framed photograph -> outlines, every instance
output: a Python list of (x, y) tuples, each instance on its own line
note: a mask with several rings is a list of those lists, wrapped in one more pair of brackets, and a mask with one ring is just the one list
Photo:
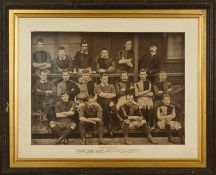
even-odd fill
[(182, 2), (178, 8), (173, 6), (173, 2), (152, 2), (145, 8), (141, 6), (142, 2), (127, 2), (128, 8), (122, 3), (112, 5), (107, 2), (84, 3), (70, 2), (54, 2), (44, 1), (45, 5), (41, 8), (35, 2), (27, 1), (20, 5), (14, 2), (3, 2), (2, 22), (3, 26), (3, 49), (1, 73), (3, 73), (1, 92), (2, 98), (1, 103), (3, 108), (1, 117), (4, 140), (1, 140), (3, 165), (1, 169), (3, 174), (20, 173), (34, 174), (35, 169), (38, 173), (50, 174), (54, 173), (79, 174), (174, 174), (215, 174), (215, 169), (213, 165), (215, 152), (214, 101), (214, 56), (215, 52), (213, 22), (214, 4), (206, 0), (205, 3), (197, 2)]

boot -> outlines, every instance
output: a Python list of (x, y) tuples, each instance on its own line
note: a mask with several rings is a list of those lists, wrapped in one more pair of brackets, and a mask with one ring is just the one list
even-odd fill
[(69, 139), (67, 138), (64, 139), (64, 144), (67, 145), (69, 144)]
[(126, 145), (130, 145), (131, 144), (128, 140), (128, 134), (129, 124), (127, 123), (123, 123), (124, 136), (125, 140), (124, 138), (124, 142)]
[(61, 141), (65, 138), (62, 136), (60, 136), (55, 143), (56, 145), (61, 144)]
[(70, 128), (68, 128), (64, 133), (63, 135), (59, 137), (55, 144), (60, 144), (62, 140), (66, 139), (72, 132), (73, 130)]
[(99, 138), (99, 144), (104, 145), (109, 144), (102, 139), (102, 138)]
[(169, 135), (168, 140), (169, 142), (175, 144), (177, 144), (177, 142), (173, 140), (172, 136), (170, 137)]
[(145, 124), (144, 122), (143, 127), (145, 132), (147, 133), (148, 137), (148, 141), (153, 144), (157, 144), (156, 140), (155, 142), (154, 139), (152, 137), (150, 130), (146, 122)]
[(153, 138), (151, 135), (148, 135), (148, 141), (153, 144), (158, 144)]
[(165, 127), (167, 131), (168, 135), (168, 141), (171, 143), (175, 144), (177, 143), (173, 140), (172, 135), (172, 131), (169, 124), (166, 124)]
[(87, 139), (83, 138), (82, 139), (81, 145), (86, 145), (86, 140)]
[(183, 128), (179, 129), (178, 128), (177, 133), (180, 138), (180, 142), (181, 144), (185, 144), (184, 134), (183, 133), (183, 129), (181, 129)]
[(131, 145), (131, 142), (128, 141), (128, 137), (125, 137), (124, 140), (124, 144), (129, 145)]
[(85, 123), (82, 121), (80, 121), (79, 126), (80, 135), (82, 139), (81, 144), (84, 145), (86, 144), (86, 140), (85, 139), (86, 135), (85, 128)]

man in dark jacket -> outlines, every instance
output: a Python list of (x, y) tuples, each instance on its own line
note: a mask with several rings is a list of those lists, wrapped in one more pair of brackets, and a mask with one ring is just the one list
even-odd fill
[(52, 72), (55, 73), (62, 73), (64, 71), (68, 71), (70, 72), (74, 71), (71, 69), (73, 68), (72, 61), (71, 57), (70, 57), (67, 55), (66, 54), (65, 49), (63, 46), (59, 47), (58, 56), (58, 57), (53, 60), (52, 63)]
[(63, 71), (62, 74), (63, 81), (58, 84), (57, 87), (57, 96), (60, 97), (62, 93), (67, 92), (68, 92), (69, 97), (69, 101), (70, 100), (74, 101), (74, 99), (80, 92), (80, 91), (76, 83), (70, 80), (70, 75), (68, 71)]
[(157, 53), (158, 46), (155, 44), (153, 44), (150, 46), (149, 53), (142, 56), (139, 62), (139, 70), (143, 69), (147, 70), (147, 73), (149, 76), (150, 81), (153, 83), (155, 79), (155, 77), (150, 77), (153, 75), (158, 73), (160, 69), (160, 64), (161, 60)]
[(83, 73), (81, 72), (85, 69), (89, 70), (89, 71), (94, 73), (96, 68), (95, 62), (91, 56), (88, 51), (88, 43), (86, 41), (82, 41), (81, 46), (81, 51), (77, 51), (75, 55), (73, 63), (74, 67), (74, 72)]

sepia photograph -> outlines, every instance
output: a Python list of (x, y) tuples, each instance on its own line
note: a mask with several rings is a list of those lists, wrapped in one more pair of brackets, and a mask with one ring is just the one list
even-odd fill
[(32, 31), (31, 36), (31, 143), (33, 145), (185, 145), (185, 116), (185, 102), (185, 32), (70, 32)]

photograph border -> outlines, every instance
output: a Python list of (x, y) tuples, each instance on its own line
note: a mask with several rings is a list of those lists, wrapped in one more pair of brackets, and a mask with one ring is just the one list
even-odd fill
[[(14, 9), (9, 11), (9, 84), (9, 135), (10, 143), (9, 147), (10, 159), (10, 167), (16, 168), (29, 167), (27, 168), (42, 167), (56, 167), (54, 168), (67, 167), (73, 168), (80, 167), (197, 167), (201, 168), (206, 167), (207, 163), (206, 154), (206, 105), (207, 98), (206, 93), (206, 64), (207, 60), (206, 51), (206, 17), (206, 10), (202, 9), (178, 10), (162, 9), (164, 10), (22, 10)], [(198, 133), (199, 137), (198, 146), (198, 159), (64, 159), (28, 159), (22, 159), (18, 158), (18, 109), (18, 86), (19, 82), (18, 67), (18, 42), (19, 40), (18, 35), (19, 29), (18, 22), (20, 18), (57, 18), (55, 17), (62, 18), (84, 17), (93, 18), (109, 18), (107, 17), (116, 18), (120, 17), (123, 18), (192, 18), (197, 18), (199, 22), (199, 43), (198, 74), (199, 79), (198, 82), (198, 115)]]

